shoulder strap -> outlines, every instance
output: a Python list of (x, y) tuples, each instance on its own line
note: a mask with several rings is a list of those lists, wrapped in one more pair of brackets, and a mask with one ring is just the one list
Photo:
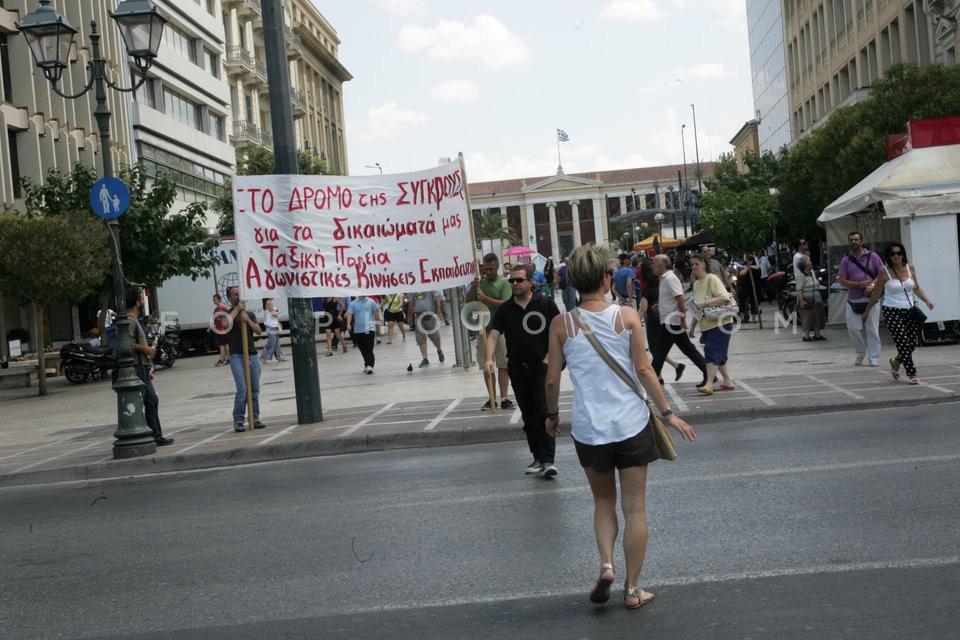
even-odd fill
[(646, 402), (648, 400), (646, 395), (635, 380), (631, 378), (619, 363), (615, 361), (612, 357), (600, 343), (590, 328), (586, 324), (580, 315), (579, 310), (575, 308), (571, 313), (572, 318), (588, 341), (598, 354), (604, 361), (633, 392)]

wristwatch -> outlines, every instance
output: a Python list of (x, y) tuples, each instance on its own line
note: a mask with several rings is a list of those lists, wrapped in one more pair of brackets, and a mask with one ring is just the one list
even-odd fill
[(674, 414), (674, 412), (671, 407), (670, 409), (669, 406), (667, 409), (661, 412), (661, 417), (666, 418)]

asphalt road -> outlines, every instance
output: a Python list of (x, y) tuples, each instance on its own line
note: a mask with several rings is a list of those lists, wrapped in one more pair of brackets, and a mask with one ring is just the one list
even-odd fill
[(642, 579), (658, 600), (638, 611), (625, 611), (617, 592), (608, 605), (595, 608), (585, 598), (597, 570), (589, 493), (568, 438), (558, 450), (559, 479), (552, 481), (522, 475), (529, 458), (522, 443), (506, 443), (317, 458), (116, 480), (0, 489), (0, 638), (616, 638), (639, 634), (649, 638), (957, 638), (960, 581), (960, 433), (952, 404), (703, 425), (695, 445), (682, 445), (680, 460), (651, 467), (648, 501), (651, 540)]

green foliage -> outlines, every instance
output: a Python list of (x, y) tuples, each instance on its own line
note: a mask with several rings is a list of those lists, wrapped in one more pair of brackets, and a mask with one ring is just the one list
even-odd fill
[[(271, 175), (275, 173), (275, 156), (271, 150), (261, 147), (255, 147), (248, 153), (246, 157), (238, 161), (236, 175)], [(228, 179), (223, 186), (218, 197), (211, 207), (218, 215), (217, 229), (221, 236), (227, 237), (235, 235), (234, 217), (232, 193), (232, 180)], [(324, 161), (310, 153), (298, 149), (297, 155), (298, 175), (332, 175), (331, 171)]]
[(474, 235), (479, 247), (479, 243), (484, 239), (494, 240), (498, 239), (513, 246), (519, 246), (523, 243), (518, 236), (507, 227), (503, 226), (505, 216), (498, 211), (494, 212), (489, 209), (474, 211), (473, 218), (473, 225)]
[(706, 182), (707, 189), (701, 198), (700, 226), (707, 231), (717, 246), (735, 255), (758, 252), (771, 241), (776, 221), (777, 202), (769, 192), (771, 186), (777, 184), (780, 167), (777, 158), (768, 152), (759, 157), (748, 153), (744, 159), (748, 172), (738, 173), (735, 157), (731, 154), (724, 154), (716, 166), (713, 177)]
[(870, 98), (853, 106), (835, 110), (824, 124), (782, 152), (780, 180), (780, 204), (783, 214), (778, 222), (778, 235), (782, 238), (823, 235), (815, 221), (825, 207), (885, 162), (885, 139), (887, 135), (906, 132), (908, 121), (957, 115), (957, 106), (960, 102), (960, 67), (939, 65), (918, 66), (914, 64), (902, 63), (891, 67), (882, 78), (872, 85)]

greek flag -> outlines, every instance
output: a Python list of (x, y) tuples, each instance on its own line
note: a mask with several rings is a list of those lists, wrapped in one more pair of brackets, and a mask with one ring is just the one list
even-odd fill
[(569, 136), (564, 130), (557, 128), (556, 133), (558, 142), (562, 142), (569, 141)]

